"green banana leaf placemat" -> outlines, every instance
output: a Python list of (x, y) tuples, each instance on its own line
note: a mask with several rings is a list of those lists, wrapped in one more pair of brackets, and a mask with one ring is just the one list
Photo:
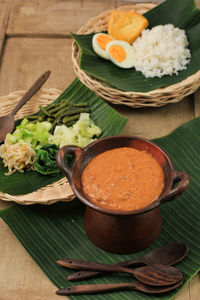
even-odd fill
[(166, 1), (157, 6), (143, 15), (149, 20), (149, 29), (157, 25), (172, 24), (175, 26), (185, 30), (189, 41), (189, 48), (192, 54), (191, 59), (185, 70), (179, 72), (178, 75), (169, 76), (165, 76), (161, 78), (145, 78), (142, 73), (137, 71), (133, 68), (124, 70), (116, 66), (111, 62), (101, 58), (93, 51), (92, 44), (92, 40), (93, 34), (82, 35), (72, 34), (72, 36), (80, 48), (81, 50), (81, 54), (80, 67), (87, 73), (123, 91), (132, 92), (148, 92), (155, 89), (171, 85), (182, 81), (191, 75), (196, 73), (200, 68), (200, 12), (197, 8), (194, 0), (166, 0)]
[[(105, 137), (107, 136), (119, 134), (125, 125), (127, 121), (127, 119), (112, 108), (99, 97), (95, 93), (89, 89), (76, 78), (69, 87), (53, 102), (58, 103), (63, 99), (67, 99), (74, 103), (81, 102), (88, 102), (90, 110), (90, 116), (93, 121), (102, 129), (102, 135), (99, 137)], [(8, 170), (4, 167), (2, 159), (0, 157), (0, 191), (6, 193), (13, 195), (21, 195), (25, 194), (30, 193), (57, 181), (63, 177), (63, 174), (59, 173), (55, 175), (43, 175), (35, 171), (31, 170), (27, 172), (21, 173), (17, 172), (9, 176), (4, 175)], [(16, 121), (16, 125), (19, 124), (20, 121)]]
[[(176, 265), (183, 271), (184, 285), (200, 270), (200, 174), (200, 157), (199, 153), (200, 145), (200, 137), (199, 133), (200, 125), (200, 117), (186, 123), (167, 136), (154, 141), (170, 154), (176, 169), (185, 171), (189, 174), (191, 181), (189, 189), (179, 198), (161, 206), (161, 210), (163, 219), (163, 224), (160, 236), (148, 249), (139, 253), (131, 255), (120, 255), (110, 254), (103, 251), (94, 246), (87, 238), (83, 228), (84, 205), (77, 199), (69, 203), (59, 203), (49, 206), (36, 205), (27, 207), (23, 206), (15, 205), (0, 212), (0, 215), (17, 237), (29, 253), (38, 264), (51, 281), (56, 285), (55, 289), (69, 286), (73, 284), (67, 281), (67, 275), (73, 272), (56, 264), (56, 259), (71, 258), (82, 259), (107, 263), (111, 263), (132, 258), (137, 258), (153, 248), (173, 242), (184, 242), (190, 249), (188, 256), (181, 262)], [(179, 289), (162, 295), (147, 295), (140, 292), (130, 291), (115, 292), (107, 294), (90, 295), (70, 296), (70, 299), (97, 300), (109, 299), (118, 300), (125, 300), (136, 299), (140, 300), (153, 299), (161, 299), (163, 300), (172, 299)], [(81, 284), (98, 283), (107, 283), (127, 281), (132, 281), (131, 275), (119, 274), (111, 274), (108, 276), (80, 282)]]

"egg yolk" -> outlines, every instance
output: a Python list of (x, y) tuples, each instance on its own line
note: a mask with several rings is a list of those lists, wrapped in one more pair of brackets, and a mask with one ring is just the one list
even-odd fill
[(110, 47), (109, 50), (110, 55), (118, 62), (121, 62), (125, 60), (126, 58), (126, 52), (122, 46), (118, 45), (114, 45)]
[(100, 47), (104, 50), (105, 50), (108, 43), (114, 40), (110, 37), (106, 35), (101, 34), (101, 36), (100, 34), (97, 38), (97, 42)]

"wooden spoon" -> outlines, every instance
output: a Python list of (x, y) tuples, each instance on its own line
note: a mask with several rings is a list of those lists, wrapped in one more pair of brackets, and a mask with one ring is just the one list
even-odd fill
[(51, 72), (52, 71), (46, 71), (43, 75), (39, 77), (39, 78), (24, 95), (19, 102), (14, 108), (11, 113), (5, 116), (1, 117), (0, 118), (0, 143), (3, 142), (6, 137), (7, 134), (12, 132), (14, 128), (14, 116), (25, 103), (35, 94), (48, 78)]
[[(114, 264), (112, 265), (119, 265), (117, 266), (127, 267), (139, 265), (150, 265), (157, 264), (168, 265), (172, 265), (177, 263), (183, 259), (187, 254), (189, 250), (189, 249), (185, 244), (181, 243), (173, 243), (168, 245), (157, 248), (154, 249), (146, 254), (142, 257), (138, 259), (125, 261)], [(98, 276), (103, 274), (103, 272), (93, 271), (78, 271), (80, 272), (76, 272), (73, 274), (68, 276), (68, 280), (73, 281), (87, 279)]]
[(58, 264), (69, 268), (76, 268), (86, 270), (91, 270), (109, 272), (118, 272), (127, 273), (132, 275), (140, 281), (146, 284), (157, 286), (169, 285), (174, 284), (178, 282), (182, 279), (182, 272), (178, 269), (174, 267), (170, 266), (162, 265), (158, 265), (146, 266), (138, 268), (134, 270), (123, 267), (106, 264), (97, 263), (93, 262), (81, 261), (76, 260), (74, 261), (69, 259), (69, 260), (66, 259), (61, 261), (57, 261)]
[(68, 295), (89, 294), (94, 294), (98, 293), (115, 291), (120, 290), (129, 290), (131, 289), (141, 291), (145, 293), (153, 294), (157, 294), (167, 292), (175, 289), (180, 286), (183, 282), (183, 279), (175, 284), (169, 286), (159, 287), (154, 287), (146, 285), (138, 281), (138, 282), (117, 283), (109, 284), (104, 284), (84, 285), (73, 286), (66, 288), (61, 289), (57, 291), (56, 290), (56, 294), (65, 296)]

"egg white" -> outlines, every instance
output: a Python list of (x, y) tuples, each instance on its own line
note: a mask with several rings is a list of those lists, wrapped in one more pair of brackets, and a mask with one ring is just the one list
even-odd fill
[(110, 37), (109, 35), (102, 33), (98, 33), (94, 35), (92, 39), (92, 43), (93, 49), (94, 50), (96, 54), (105, 59), (109, 60), (109, 57), (106, 51), (107, 50), (102, 49), (99, 45), (97, 41), (98, 36), (101, 35), (105, 35)]
[[(136, 56), (135, 57), (135, 52), (133, 48), (128, 42), (124, 41), (115, 40), (110, 42), (109, 42), (106, 48), (106, 53), (107, 53), (110, 60), (119, 67), (127, 69), (130, 68), (134, 67)], [(115, 46), (113, 45), (118, 45), (122, 47), (125, 50), (126, 54), (126, 58), (121, 62), (117, 61), (110, 53), (109, 50), (111, 46)]]

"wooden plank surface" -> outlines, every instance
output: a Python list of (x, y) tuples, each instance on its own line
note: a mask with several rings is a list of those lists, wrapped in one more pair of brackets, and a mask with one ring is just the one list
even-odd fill
[[(75, 0), (61, 1), (49, 0), (50, 1), (30, 0), (25, 1), (23, 0), (15, 0), (13, 3), (7, 32), (8, 36), (25, 36), (29, 35), (34, 36), (46, 36), (51, 35), (63, 37), (69, 36), (70, 32), (77, 32), (80, 27), (85, 24), (89, 19), (105, 10), (112, 9), (122, 5), (130, 4), (130, 1), (118, 1), (110, 0), (112, 1), (92, 0)], [(135, 2), (144, 2), (142, 1), (132, 1)], [(148, 1), (151, 2), (160, 2), (158, 1)]]
[(63, 90), (73, 81), (75, 77), (71, 60), (71, 49), (72, 41), (71, 39), (37, 38), (20, 38), (16, 37), (14, 38), (8, 38), (5, 45), (1, 68), (0, 71), (0, 96), (8, 94), (15, 90), (19, 90), (28, 89), (37, 77), (44, 72), (49, 69), (52, 71), (51, 75), (43, 87), (46, 88), (51, 88), (55, 87), (58, 89)]
[(115, 1), (95, 1), (91, 0), (85, 1), (78, 0), (74, 1), (73, 0), (65, 1), (56, 1), (52, 0), (48, 1), (42, 1), (38, 0), (32, 1), (15, 0), (13, 4), (11, 12), (11, 16), (7, 33), (10, 36), (29, 35), (33, 35), (42, 36), (46, 35), (69, 36), (69, 32), (77, 32), (80, 27), (88, 21), (88, 19), (94, 16), (94, 12), (98, 14), (103, 11), (108, 9), (115, 8)]
[(2, 53), (3, 52), (3, 48), (6, 37), (7, 31), (8, 22), (10, 14), (11, 2), (7, 2), (3, 1), (1, 2), (0, 3), (0, 12), (1, 10), (0, 19), (0, 52), (0, 58)]
[[(58, 0), (24, 0), (0, 1), (0, 33), (4, 32), (4, 36), (5, 44), (1, 58), (0, 73), (0, 96), (5, 95), (15, 90), (28, 89), (35, 79), (47, 69), (51, 69), (52, 73), (50, 77), (43, 87), (48, 88), (55, 88), (63, 90), (68, 86), (75, 77), (71, 59), (71, 47), (72, 41), (68, 32), (75, 32), (92, 17), (105, 10), (117, 7), (129, 3), (129, 1), (73, 0), (66, 1)], [(54, 294), (56, 289), (29, 255), (24, 249), (17, 239), (4, 222), (0, 219), (0, 271), (0, 300), (55, 300), (60, 298)], [(148, 138), (155, 138), (167, 134), (180, 125), (188, 120), (200, 115), (200, 91), (194, 97), (192, 96), (186, 98), (177, 104), (173, 104), (158, 108), (132, 109), (120, 106), (114, 107), (119, 111), (128, 117), (129, 121), (123, 131), (124, 134), (136, 135)], [(177, 300), (200, 300), (200, 279), (198, 274), (175, 298)], [(12, 5), (8, 19), (6, 16), (8, 5)], [(0, 200), (0, 209), (9, 205)], [(4, 26), (9, 19), (8, 26)]]

